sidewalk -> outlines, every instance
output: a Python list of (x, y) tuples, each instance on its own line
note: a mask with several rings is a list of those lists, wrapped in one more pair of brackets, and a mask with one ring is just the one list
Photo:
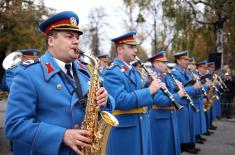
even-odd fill
[[(203, 144), (197, 144), (197, 147), (201, 149), (200, 153), (198, 154), (203, 155), (234, 155), (235, 153), (235, 117), (232, 119), (224, 119), (218, 120), (213, 123), (216, 127), (217, 125), (217, 130), (213, 131), (214, 133), (213, 135), (209, 136), (202, 136), (208, 140)], [(3, 122), (5, 117), (6, 101), (7, 100), (1, 100), (0, 103), (0, 155), (11, 155), (10, 150), (10, 145), (8, 140), (4, 137), (3, 132)], [(192, 154), (184, 153), (181, 155), (190, 155)]]
[[(202, 136), (208, 140), (203, 144), (196, 144), (196, 147), (200, 148), (201, 151), (198, 153), (201, 155), (234, 155), (235, 153), (235, 118), (231, 119), (224, 119), (218, 120), (212, 123), (218, 128), (215, 130), (209, 130), (215, 133), (210, 136)], [(192, 154), (186, 153), (181, 154), (184, 155), (190, 155)]]
[(0, 155), (11, 155), (10, 150), (10, 143), (5, 137), (3, 133), (3, 125), (5, 117), (6, 102), (5, 98), (4, 100), (0, 100)]

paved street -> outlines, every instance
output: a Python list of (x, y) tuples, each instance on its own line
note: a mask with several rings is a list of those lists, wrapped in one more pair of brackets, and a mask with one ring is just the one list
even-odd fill
[[(218, 127), (217, 129), (212, 136), (204, 136), (207, 140), (205, 144), (197, 144), (197, 145), (201, 150), (200, 155), (234, 155), (235, 153), (235, 118), (231, 119), (223, 119), (215, 121), (214, 124)], [(7, 101), (3, 100), (1, 101), (0, 102), (0, 155), (10, 155), (10, 148), (9, 141), (8, 141), (4, 138), (3, 131), (3, 123), (5, 114), (6, 102)], [(185, 153), (181, 154), (184, 155), (189, 155), (191, 154)]]

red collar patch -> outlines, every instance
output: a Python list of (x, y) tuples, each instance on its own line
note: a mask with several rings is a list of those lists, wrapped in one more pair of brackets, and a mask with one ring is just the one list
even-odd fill
[(86, 71), (86, 70), (83, 65), (84, 64), (79, 63), (79, 65), (82, 70)]
[(128, 71), (128, 67), (123, 65), (121, 67), (121, 71), (123, 72), (127, 72)]
[(53, 69), (51, 65), (49, 62), (45, 62), (47, 63), (45, 64), (47, 69), (47, 73), (49, 74), (54, 71), (54, 67)]

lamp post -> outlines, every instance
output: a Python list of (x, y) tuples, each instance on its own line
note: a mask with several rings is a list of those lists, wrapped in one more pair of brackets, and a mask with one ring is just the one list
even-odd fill
[(145, 20), (142, 14), (141, 15), (141, 11), (140, 11), (136, 20), (136, 21), (139, 25), (139, 23), (144, 23), (145, 21)]

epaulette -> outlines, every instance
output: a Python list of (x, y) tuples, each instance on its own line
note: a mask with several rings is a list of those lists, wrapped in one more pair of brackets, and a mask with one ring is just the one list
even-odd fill
[(26, 67), (30, 66), (34, 64), (36, 64), (40, 62), (40, 58), (35, 58), (37, 59), (29, 59), (21, 63), (23, 64), (20, 64)]
[(110, 63), (112, 64), (107, 68), (105, 69), (112, 69), (117, 66), (118, 66), (118, 65), (114, 63)]
[(174, 68), (170, 70), (173, 72), (177, 70)]

